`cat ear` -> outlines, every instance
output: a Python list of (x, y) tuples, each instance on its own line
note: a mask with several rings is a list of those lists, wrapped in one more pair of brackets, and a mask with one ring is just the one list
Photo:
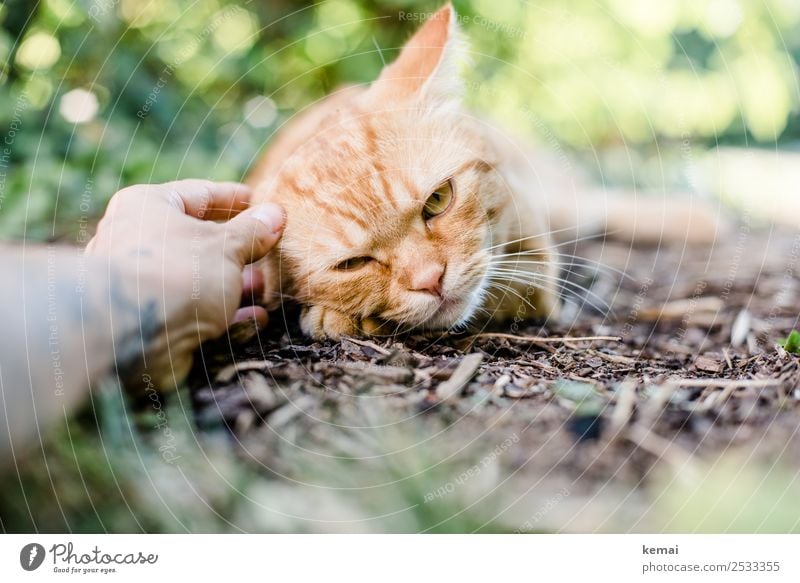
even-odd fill
[(457, 100), (463, 95), (464, 87), (459, 70), (467, 55), (467, 48), (458, 23), (457, 14), (449, 2), (430, 17), (405, 45), (396, 61), (385, 67), (380, 76), (374, 83), (370, 92), (385, 99), (411, 98), (439, 102)]

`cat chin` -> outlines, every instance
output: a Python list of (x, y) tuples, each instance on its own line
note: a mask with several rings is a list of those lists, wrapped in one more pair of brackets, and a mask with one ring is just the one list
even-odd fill
[(467, 299), (466, 306), (459, 319), (453, 326), (458, 327), (466, 326), (472, 319), (483, 304), (485, 300), (488, 286), (488, 278), (482, 277), (475, 288), (470, 294)]
[(484, 302), (488, 283), (486, 278), (481, 278), (477, 286), (471, 291), (467, 297), (454, 304), (450, 307), (436, 313), (425, 323), (423, 327), (436, 330), (442, 330), (459, 329), (464, 327), (471, 321), (475, 314)]

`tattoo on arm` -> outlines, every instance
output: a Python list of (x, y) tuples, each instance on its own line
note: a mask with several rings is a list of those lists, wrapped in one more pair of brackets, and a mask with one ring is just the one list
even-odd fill
[(147, 374), (147, 357), (155, 340), (164, 333), (164, 325), (160, 321), (158, 313), (158, 303), (151, 297), (140, 304), (126, 296), (124, 286), (117, 274), (112, 274), (109, 290), (110, 310), (114, 319), (122, 319), (121, 333), (114, 335), (114, 361), (111, 368), (123, 385), (131, 390), (146, 384), (142, 380)]

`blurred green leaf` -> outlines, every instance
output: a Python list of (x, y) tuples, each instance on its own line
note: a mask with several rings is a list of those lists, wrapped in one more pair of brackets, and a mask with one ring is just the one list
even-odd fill
[(788, 352), (794, 354), (800, 354), (800, 333), (796, 330), (792, 330), (788, 337), (780, 341), (779, 344)]
[[(191, 7), (187, 0), (101, 2), (54, 0), (39, 3), (5, 2), (0, 27), (0, 139), (11, 138), (0, 212), (0, 237), (42, 237), (72, 231), (80, 217), (77, 204), (88, 176), (101, 176), (91, 194), (95, 217), (114, 189), (124, 184), (197, 176), (240, 180), (275, 128), (257, 129), (244, 122), (244, 105), (260, 95), (271, 99), (285, 118), (343, 83), (369, 83), (441, 0), (338, 0), (247, 4), (234, 0), (216, 0)], [(617, 0), (521, 3), (514, 0), (460, 0), (455, 2), (465, 34), (471, 43), (473, 66), (466, 71), (470, 104), (573, 155), (590, 145), (606, 162), (614, 148), (639, 146), (643, 156), (663, 155), (687, 141), (700, 150), (704, 145), (787, 142), (800, 138), (797, 85), (800, 12), (790, 3), (741, 3), (736, 0), (665, 4), (649, 0), (635, 6)], [(74, 126), (60, 114), (62, 96), (78, 88), (93, 93), (101, 106), (92, 120)], [(625, 184), (662, 176), (663, 165), (632, 165), (625, 159), (603, 170), (604, 177)]]

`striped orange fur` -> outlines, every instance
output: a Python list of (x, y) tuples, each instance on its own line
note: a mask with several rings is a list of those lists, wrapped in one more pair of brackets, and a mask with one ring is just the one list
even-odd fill
[[(265, 303), (274, 308), (281, 297), (290, 297), (303, 304), (302, 330), (316, 338), (361, 334), (388, 334), (412, 328), (445, 329), (463, 324), (480, 313), (495, 318), (550, 316), (557, 310), (556, 269), (552, 256), (549, 219), (554, 202), (544, 197), (539, 175), (513, 140), (461, 107), (459, 67), (466, 52), (452, 7), (448, 4), (426, 22), (370, 88), (350, 87), (339, 90), (298, 116), (283, 130), (247, 179), (256, 192), (256, 202), (271, 199), (287, 209), (287, 227), (276, 251), (260, 264), (277, 288), (268, 291)], [(453, 186), (449, 206), (440, 214), (427, 218), (424, 210), (431, 194), (446, 182)], [(519, 262), (493, 273), (492, 263), (500, 254), (521, 253)]]

